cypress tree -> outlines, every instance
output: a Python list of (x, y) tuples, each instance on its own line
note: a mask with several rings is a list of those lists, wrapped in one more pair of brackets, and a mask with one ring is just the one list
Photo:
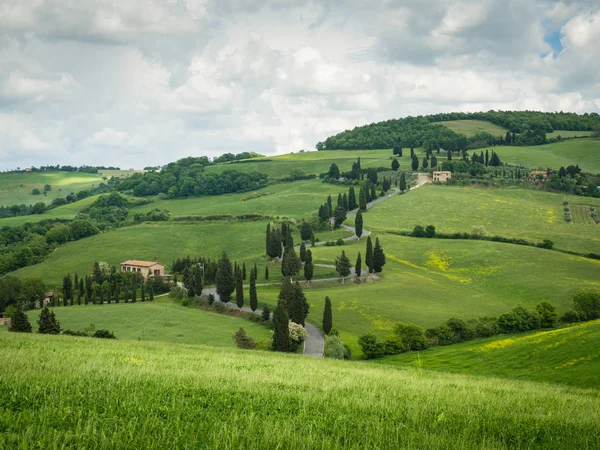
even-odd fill
[(332, 206), (332, 202), (331, 195), (328, 195), (327, 202), (329, 214), (328, 218), (329, 217), (331, 217), (331, 213), (333, 210)]
[(328, 335), (332, 328), (332, 307), (330, 299), (327, 295), (325, 298), (325, 303), (323, 315), (323, 322), (322, 320), (324, 335)]
[(296, 254), (294, 248), (291, 246), (286, 246), (283, 257), (281, 269), (282, 275), (285, 277), (290, 277), (297, 275), (302, 267), (302, 263)]
[(343, 198), (341, 193), (338, 193), (337, 203), (337, 207), (343, 208)]
[(424, 170), (428, 168), (428, 161), (426, 157), (423, 158), (422, 166)]
[(367, 196), (366, 189), (361, 187), (359, 195), (359, 208), (362, 212), (367, 210)]
[(412, 146), (410, 149), (410, 157), (413, 158), (414, 158), (415, 154), (414, 152), (414, 148)]
[(269, 271), (268, 266), (265, 266), (265, 272), (264, 276), (265, 280), (268, 280), (269, 278)]
[(345, 210), (345, 211), (349, 211), (349, 203), (348, 198), (346, 193), (344, 193), (342, 199), (343, 205), (342, 205)]
[(123, 284), (123, 295), (124, 303), (128, 303), (129, 297), (128, 289), (127, 288), (125, 284)]
[(134, 283), (132, 287), (132, 292), (131, 301), (132, 303), (136, 303), (137, 299), (137, 287)]
[(253, 312), (255, 312), (256, 311), (258, 302), (256, 288), (256, 278), (254, 272), (251, 273), (249, 291), (250, 303), (250, 307)]
[[(203, 287), (202, 270), (202, 269), (198, 263), (195, 267), (193, 277), (193, 282), (195, 295), (200, 296), (202, 292)], [(244, 267), (245, 269), (245, 264)]]
[(309, 223), (305, 222), (303, 222), (301, 226), (301, 237), (302, 241), (309, 241), (311, 237), (312, 233), (312, 229)]
[(372, 262), (374, 272), (381, 273), (382, 269), (386, 262), (386, 258), (383, 249), (380, 244), (379, 239), (380, 238), (376, 238), (375, 249), (374, 247)]
[(344, 250), (342, 250), (342, 254), (338, 257), (336, 257), (335, 263), (336, 271), (343, 277), (347, 277), (351, 272), (351, 263)]
[(358, 277), (362, 276), (361, 275), (362, 267), (362, 261), (360, 252), (359, 251), (357, 258), (355, 266), (355, 275)]
[(349, 191), (348, 198), (349, 210), (353, 210), (357, 208), (357, 204), (355, 191), (353, 186), (350, 186)]
[(405, 173), (403, 171), (401, 174), (400, 180), (399, 187), (402, 192), (405, 191), (407, 186), (406, 185)]
[(269, 242), (267, 250), (267, 255), (271, 258), (281, 257), (281, 237), (280, 232), (277, 228), (273, 228), (270, 232), (269, 237)]
[(394, 158), (391, 164), (391, 167), (393, 171), (397, 171), (399, 169), (400, 165), (397, 159), (395, 158)]
[(116, 284), (114, 290), (114, 297), (115, 303), (117, 303), (118, 305), (120, 298), (119, 300), (120, 294), (120, 284)]
[(266, 229), (266, 243), (265, 241), (266, 247), (265, 246), (266, 252), (267, 253), (265, 254), (270, 255), (269, 250), (271, 229), (271, 225), (272, 224), (268, 223)]
[(38, 333), (43, 334), (60, 334), (60, 325), (55, 316), (53, 311), (49, 310), (45, 305), (40, 314), (40, 316), (37, 322), (38, 324)]
[(288, 234), (288, 227), (286, 223), (282, 223), (280, 239), (283, 246), (285, 247), (286, 243), (286, 239)]
[(447, 157), (448, 161), (451, 161), (452, 159), (452, 153), (449, 149), (447, 152)]
[(288, 314), (284, 303), (280, 300), (278, 303), (273, 316), (273, 325), (274, 329), (272, 346), (274, 351), (285, 352), (290, 351), (289, 322)]
[(16, 307), (16, 310), (13, 314), (11, 320), (11, 324), (8, 331), (15, 332), (21, 332), (32, 333), (32, 327), (27, 316), (23, 310), (23, 306), (19, 303)]
[[(485, 156), (485, 166), (488, 167), (489, 159), (489, 153), (488, 149), (486, 149)], [(507, 131), (507, 136), (509, 135)]]
[(417, 158), (416, 155), (413, 155), (411, 165), (411, 167), (413, 171), (417, 171), (419, 166), (418, 156)]
[(84, 280), (85, 279), (81, 278), (79, 280), (79, 286), (78, 288), (81, 295), (83, 296), (85, 288), (84, 284)]
[(298, 324), (304, 326), (306, 317), (307, 317), (309, 310), (309, 305), (301, 287), (297, 281), (293, 286), (293, 296), (290, 303), (289, 310), (289, 319)]
[(361, 211), (359, 210), (356, 215), (355, 218), (355, 233), (359, 240), (360, 239), (363, 233), (363, 219)]
[(141, 289), (141, 301), (144, 302), (146, 301), (145, 288), (145, 286), (142, 282)]
[(377, 197), (375, 186), (373, 183), (371, 186), (371, 190), (370, 201), (372, 201), (376, 199)]
[(149, 284), (149, 289), (148, 287), (149, 293), (149, 300), (152, 301), (154, 300), (154, 292), (153, 285), (151, 284)]
[(215, 282), (218, 294), (222, 302), (226, 303), (230, 301), (233, 292), (235, 288), (235, 279), (231, 263), (226, 253), (224, 251), (218, 263), (216, 278)]
[(77, 292), (77, 304), (80, 305), (81, 305), (81, 292), (79, 289)]
[(437, 166), (437, 159), (435, 155), (432, 155), (431, 160), (431, 167), (433, 168)]
[(245, 262), (243, 262), (242, 267), (242, 276), (243, 280), (246, 280), (247, 277), (246, 268)]
[(238, 308), (242, 308), (244, 304), (243, 283), (243, 276), (242, 272), (239, 268), (236, 273), (235, 282), (236, 306), (237, 304)]
[(253, 270), (255, 280), (259, 279), (258, 278), (258, 272), (257, 265), (258, 264), (254, 263)]
[(299, 253), (299, 257), (301, 262), (305, 262), (306, 258), (306, 247), (304, 242), (302, 242), (300, 246)]
[(309, 284), (313, 277), (314, 271), (314, 267), (312, 261), (312, 254), (311, 250), (307, 250), (306, 255), (304, 266), (304, 278), (309, 282)]
[(366, 253), (365, 262), (368, 268), (369, 273), (373, 273), (373, 250), (371, 238), (369, 235), (367, 238), (366, 249)]
[(68, 306), (68, 301), (67, 297), (63, 295), (63, 306), (66, 306), (64, 307)]

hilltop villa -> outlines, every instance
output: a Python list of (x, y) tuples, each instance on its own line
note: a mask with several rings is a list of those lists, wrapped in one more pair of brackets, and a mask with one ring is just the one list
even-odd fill
[(449, 171), (434, 171), (433, 174), (433, 182), (445, 182), (449, 179), (451, 179), (451, 172)]
[(121, 268), (121, 272), (140, 272), (146, 281), (149, 276), (158, 276), (165, 277), (164, 269), (164, 265), (158, 263), (158, 262), (134, 260), (129, 260), (120, 264)]

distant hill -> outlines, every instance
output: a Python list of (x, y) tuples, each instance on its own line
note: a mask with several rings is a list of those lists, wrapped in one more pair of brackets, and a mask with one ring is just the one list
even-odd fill
[[(361, 149), (378, 149), (398, 147), (422, 147), (426, 149), (436, 149), (440, 147), (454, 151), (491, 145), (538, 145), (558, 141), (557, 137), (545, 135), (557, 130), (574, 131), (590, 131), (600, 127), (600, 115), (594, 113), (581, 115), (574, 113), (549, 113), (530, 111), (489, 111), (473, 113), (450, 113), (394, 119), (362, 126), (347, 130), (328, 138), (316, 146), (318, 150)], [(457, 121), (463, 122), (460, 126), (453, 126), (448, 123)], [(472, 121), (469, 125), (464, 122)]]

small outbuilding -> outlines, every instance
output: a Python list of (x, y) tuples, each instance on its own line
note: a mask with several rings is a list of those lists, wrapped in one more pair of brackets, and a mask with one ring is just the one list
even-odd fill
[(433, 182), (445, 182), (449, 179), (451, 179), (451, 172), (449, 171), (434, 171), (433, 174)]
[(11, 318), (0, 317), (0, 326), (10, 326), (11, 324)]

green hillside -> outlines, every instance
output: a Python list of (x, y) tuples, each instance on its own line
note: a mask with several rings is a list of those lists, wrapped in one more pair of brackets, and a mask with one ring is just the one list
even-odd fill
[(120, 341), (3, 333), (3, 363), (0, 367), (0, 447), (25, 448), (34, 444), (40, 448), (111, 448), (117, 443), (120, 448), (174, 448), (257, 449), (274, 448), (307, 449), (412, 448), (416, 449), (597, 448), (600, 444), (598, 391), (525, 382), (382, 367), (261, 352), (235, 351), (179, 344)]
[[(55, 172), (0, 173), (0, 206), (5, 206), (15, 204), (34, 204), (38, 202), (50, 203), (53, 199), (66, 197), (69, 193), (91, 188), (103, 181), (100, 175), (76, 172), (68, 172), (59, 171)], [(46, 196), (42, 195), (31, 195), (32, 189), (37, 188), (42, 192), (45, 184), (51, 185), (52, 190), (48, 192)]]
[(486, 121), (476, 120), (455, 120), (453, 121), (448, 121), (438, 122), (439, 124), (448, 128), (457, 133), (463, 134), (468, 137), (472, 137), (478, 133), (489, 133), (495, 136), (505, 135), (508, 130), (504, 128)]
[[(200, 344), (221, 347), (234, 348), (233, 334), (241, 327), (266, 349), (270, 343), (271, 331), (264, 326), (237, 318), (195, 308), (185, 307), (173, 302), (170, 297), (156, 297), (153, 302), (138, 302), (134, 304), (124, 304), (86, 305), (53, 308), (63, 329), (82, 331), (93, 323), (96, 329), (109, 329), (120, 339), (126, 339), (169, 342), (187, 344)], [(33, 310), (28, 313), (32, 324), (36, 324), (41, 310)]]
[[(494, 376), (563, 383), (583, 387), (600, 387), (600, 378), (598, 374), (600, 370), (600, 319), (560, 329), (510, 336), (506, 336), (480, 340), (444, 347), (437, 347), (421, 352), (419, 358), (424, 368), (450, 372), (489, 376)], [(379, 359), (377, 363), (394, 365), (400, 367), (414, 367), (416, 354), (411, 352)]]
[[(561, 194), (517, 188), (484, 188), (441, 186), (426, 185), (405, 195), (393, 197), (374, 208), (364, 215), (365, 228), (370, 230), (389, 231), (411, 231), (415, 225), (434, 225), (437, 231), (446, 233), (461, 232), (471, 232), (472, 226), (484, 226), (489, 235), (523, 238), (537, 242), (547, 239), (553, 240), (557, 248), (587, 253), (592, 252), (600, 253), (600, 226), (595, 224), (568, 223), (564, 220), (563, 201), (569, 201), (571, 205), (593, 206), (600, 209), (600, 199), (586, 197), (568, 196)], [(352, 224), (353, 219), (349, 219), (347, 223)]]

